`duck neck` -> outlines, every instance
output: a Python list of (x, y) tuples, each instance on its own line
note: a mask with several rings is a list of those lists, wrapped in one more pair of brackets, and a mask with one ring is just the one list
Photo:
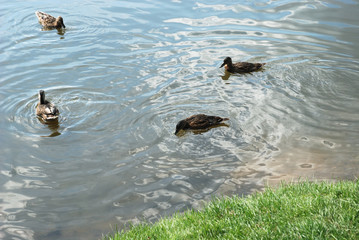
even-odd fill
[(40, 104), (45, 104), (45, 93), (44, 92), (40, 92), (39, 97)]
[(233, 64), (231, 63), (233, 62), (231, 62), (227, 64), (226, 69), (227, 71), (232, 72), (234, 68)]

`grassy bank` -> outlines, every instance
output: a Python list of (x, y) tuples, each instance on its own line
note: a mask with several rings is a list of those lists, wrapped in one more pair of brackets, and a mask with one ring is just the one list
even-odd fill
[(154, 224), (145, 224), (134, 226), (126, 231), (117, 232), (112, 236), (108, 236), (103, 239), (359, 239), (359, 181), (342, 181), (335, 183), (317, 183), (303, 182), (296, 184), (284, 185), (275, 189), (267, 188), (264, 192), (251, 195), (245, 198), (234, 197), (215, 200), (211, 202), (201, 211), (188, 211), (182, 214), (176, 214), (169, 218), (164, 219)]

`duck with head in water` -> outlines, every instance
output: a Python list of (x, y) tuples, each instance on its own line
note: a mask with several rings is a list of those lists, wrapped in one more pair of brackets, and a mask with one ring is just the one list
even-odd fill
[(224, 66), (227, 71), (231, 73), (248, 73), (256, 71), (261, 69), (265, 64), (266, 63), (256, 63), (242, 62), (232, 63), (232, 59), (230, 57), (226, 57), (223, 62), (223, 63), (220, 67), (220, 68)]
[(36, 115), (40, 117), (45, 121), (50, 120), (56, 120), (58, 119), (59, 111), (56, 106), (45, 99), (45, 94), (44, 90), (40, 90), (38, 95), (39, 101), (39, 102), (36, 107)]
[(183, 120), (179, 121), (176, 127), (175, 136), (181, 130), (185, 130), (190, 129), (195, 130), (204, 129), (208, 129), (208, 128), (220, 125), (223, 121), (229, 120), (229, 118), (223, 118), (216, 116), (210, 116), (203, 114), (198, 114), (189, 117)]
[(62, 27), (65, 28), (67, 27), (64, 24), (63, 19), (60, 15), (56, 18), (46, 13), (38, 11), (35, 12), (35, 13), (41, 25), (45, 28), (50, 28), (48, 29), (55, 28), (59, 29), (62, 28)]

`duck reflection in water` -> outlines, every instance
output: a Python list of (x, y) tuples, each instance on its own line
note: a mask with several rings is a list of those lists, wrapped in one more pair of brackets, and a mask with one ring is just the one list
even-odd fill
[[(222, 127), (229, 127), (230, 125), (226, 123), (220, 123), (220, 124), (210, 127), (209, 127), (205, 129), (188, 129), (195, 135), (199, 135), (209, 131), (212, 129)], [(185, 135), (186, 135), (186, 131), (179, 131), (176, 135), (176, 136), (181, 137)]]
[(57, 29), (57, 34), (63, 36), (64, 36), (64, 35), (66, 31), (66, 29), (62, 28), (61, 29)]
[(227, 72), (226, 64), (225, 67), (225, 71), (223, 76), (221, 76), (222, 80), (228, 80), (231, 75), (231, 74), (228, 70)]
[(51, 121), (47, 120), (47, 121), (44, 120), (40, 117), (38, 117), (38, 119), (42, 124), (47, 125), (49, 129), (52, 133), (50, 135), (46, 136), (41, 136), (44, 137), (55, 137), (61, 135), (61, 134), (58, 130), (60, 126), (59, 123), (58, 119), (50, 120)]
[[(57, 28), (56, 31), (57, 29), (57, 34), (63, 36), (65, 35), (66, 31), (66, 29), (64, 28)], [(54, 28), (44, 27), (42, 27), (41, 31), (50, 31), (54, 30)]]

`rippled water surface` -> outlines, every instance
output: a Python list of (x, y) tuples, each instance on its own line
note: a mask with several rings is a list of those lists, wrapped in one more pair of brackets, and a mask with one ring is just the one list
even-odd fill
[[(261, 189), (266, 184), (300, 177), (320, 179), (354, 179), (359, 173), (359, 57), (359, 2), (350, 0), (334, 1), (180, 1), (64, 1), (1, 1), (0, 18), (0, 143), (0, 239), (98, 239), (117, 225), (121, 228), (127, 222), (156, 221), (161, 217), (190, 208), (198, 209), (213, 196), (238, 194), (245, 195)], [(227, 126), (218, 127), (202, 133), (190, 132), (175, 137), (175, 125), (180, 120), (198, 112), (230, 118)], [(37, 92), (44, 88), (49, 100), (58, 106), (61, 114), (58, 124), (43, 124), (36, 116)], [(229, 75), (219, 68), (225, 56), (231, 56), (234, 61), (266, 62), (265, 70), (245, 75)], [(62, 31), (43, 31), (34, 13), (37, 9), (62, 17), (67, 28)]]

